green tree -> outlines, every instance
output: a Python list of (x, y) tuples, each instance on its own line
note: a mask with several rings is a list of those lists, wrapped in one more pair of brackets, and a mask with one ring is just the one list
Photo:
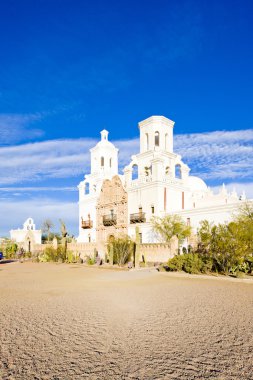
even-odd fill
[(191, 227), (187, 225), (184, 221), (179, 215), (175, 214), (176, 215), (167, 215), (163, 217), (154, 217), (151, 221), (154, 231), (159, 235), (162, 240), (166, 242), (170, 245), (173, 237), (177, 237), (179, 246), (183, 243), (184, 239), (190, 236), (191, 234)]
[(250, 213), (246, 213), (240, 211), (238, 215), (229, 223), (225, 223), (217, 225), (211, 225), (207, 220), (202, 221), (198, 232), (199, 244), (197, 252), (205, 259), (213, 262), (213, 269), (219, 272), (228, 273), (234, 273), (240, 271), (251, 271), (253, 263), (253, 254), (252, 256), (253, 248), (252, 238), (253, 230), (253, 220)]

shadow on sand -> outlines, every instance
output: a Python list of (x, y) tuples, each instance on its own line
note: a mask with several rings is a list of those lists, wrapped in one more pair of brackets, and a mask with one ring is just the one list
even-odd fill
[(7, 259), (5, 260), (1, 260), (0, 262), (0, 266), (2, 264), (6, 264), (16, 262), (19, 260), (11, 259)]

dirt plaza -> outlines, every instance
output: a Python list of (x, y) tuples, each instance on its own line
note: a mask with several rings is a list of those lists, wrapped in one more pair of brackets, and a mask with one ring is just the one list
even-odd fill
[(4, 380), (15, 380), (124, 379), (146, 380), (165, 379), (217, 379), (222, 380), (238, 379), (249, 380), (253, 378), (253, 282), (245, 280), (219, 279), (206, 276), (185, 276), (158, 272), (154, 270), (124, 271), (104, 269), (80, 265), (20, 263), (16, 262), (0, 265), (0, 302), (1, 320), (0, 341), (0, 378)]

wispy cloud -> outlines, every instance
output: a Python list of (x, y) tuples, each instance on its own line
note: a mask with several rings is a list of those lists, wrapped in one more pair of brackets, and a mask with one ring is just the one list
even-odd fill
[(0, 145), (10, 144), (14, 144), (21, 141), (30, 140), (43, 136), (43, 131), (39, 129), (32, 127), (33, 122), (37, 122), (42, 119), (43, 115), (40, 113), (36, 113), (34, 114), (0, 114)]
[[(0, 168), (1, 172), (0, 185), (4, 187), (16, 184), (23, 184), (27, 187), (27, 183), (35, 183), (38, 187), (46, 179), (74, 178), (88, 173), (90, 169), (90, 158), (89, 149), (98, 142), (94, 139), (85, 138), (81, 139), (54, 140), (7, 147), (0, 147)], [(253, 177), (253, 129), (238, 131), (219, 131), (206, 133), (175, 135), (175, 150), (191, 168), (191, 174), (200, 176), (214, 186), (218, 182), (250, 182)], [(129, 163), (131, 156), (139, 151), (139, 139), (113, 141), (120, 150), (119, 159), (120, 170)]]
[(40, 228), (44, 220), (48, 218), (52, 220), (55, 226), (54, 230), (59, 232), (59, 219), (63, 219), (68, 227), (68, 232), (72, 234), (77, 233), (78, 215), (78, 207), (77, 203), (71, 202), (58, 201), (54, 199), (44, 199), (38, 197), (37, 199), (25, 200), (27, 201), (0, 200), (0, 205), (1, 215), (5, 216), (0, 218), (0, 236), (8, 236), (10, 229), (22, 228), (22, 223), (29, 217), (33, 217), (36, 224), (36, 228)]
[(42, 192), (59, 191), (63, 192), (72, 191), (76, 191), (77, 189), (77, 187), (70, 186), (66, 187), (58, 187), (50, 186), (52, 187), (47, 186), (41, 187), (38, 186), (34, 187), (0, 187), (0, 192), (13, 193), (14, 191), (17, 192), (19, 191), (24, 192), (24, 191), (29, 192)]
[(206, 133), (202, 133), (179, 135), (175, 136), (175, 150), (182, 155), (185, 160), (192, 169), (192, 174), (199, 175), (204, 179), (209, 181), (222, 180), (231, 182), (237, 180), (251, 180), (253, 177), (253, 129), (248, 130), (228, 131), (218, 131)]

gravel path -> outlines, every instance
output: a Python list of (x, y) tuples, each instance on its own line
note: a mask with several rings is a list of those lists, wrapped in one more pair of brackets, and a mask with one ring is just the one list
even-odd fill
[(11, 263), (0, 266), (0, 311), (1, 319), (0, 342), (0, 380), (77, 380), (81, 379), (98, 380), (122, 379), (149, 380), (162, 379), (189, 380), (193, 379), (246, 380), (253, 380), (253, 283), (172, 276), (152, 271), (116, 271), (70, 265), (56, 264)]

